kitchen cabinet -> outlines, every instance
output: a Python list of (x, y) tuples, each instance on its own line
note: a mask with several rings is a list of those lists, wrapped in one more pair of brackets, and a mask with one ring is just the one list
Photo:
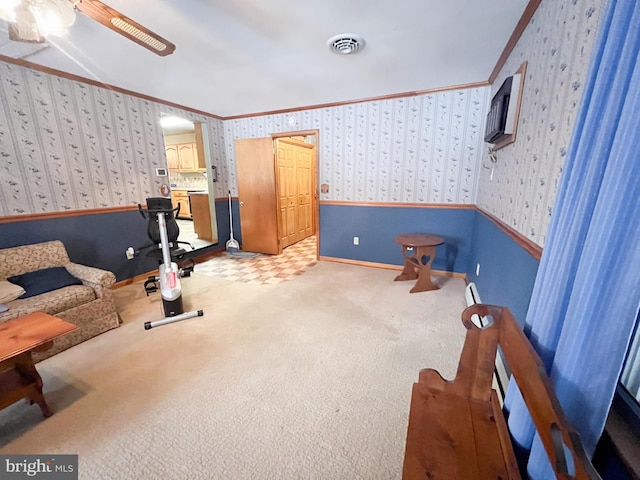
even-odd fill
[(172, 171), (180, 170), (180, 162), (177, 145), (166, 146), (166, 155), (167, 159), (168, 169)]
[(196, 171), (197, 159), (196, 160), (197, 153), (196, 144), (182, 144), (178, 146), (178, 152), (180, 160), (180, 171)]
[(189, 196), (186, 190), (174, 190), (171, 194), (172, 198), (172, 202), (175, 209), (179, 204), (180, 210), (177, 218), (191, 218), (191, 210), (190, 205)]
[(188, 172), (205, 171), (204, 165), (200, 167), (199, 155), (196, 143), (185, 143), (181, 144), (167, 145), (165, 150), (166, 152), (167, 162), (169, 170), (174, 171), (183, 171)]
[(211, 218), (208, 193), (197, 193), (193, 192), (189, 194), (192, 211), (194, 230), (198, 238), (203, 240), (214, 241), (212, 231), (212, 222)]

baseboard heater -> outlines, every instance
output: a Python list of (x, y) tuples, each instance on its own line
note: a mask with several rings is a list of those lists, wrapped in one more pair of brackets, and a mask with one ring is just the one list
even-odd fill
[[(495, 358), (496, 360), (494, 374), (499, 391), (501, 401), (503, 401), (506, 394), (506, 390), (510, 377), (510, 373), (503, 359), (503, 355), (499, 347)], [(475, 283), (471, 282), (465, 287), (465, 298), (467, 306), (482, 303), (478, 292)], [(486, 317), (477, 315), (473, 315), (471, 319), (480, 329), (486, 326), (490, 323), (490, 319)]]

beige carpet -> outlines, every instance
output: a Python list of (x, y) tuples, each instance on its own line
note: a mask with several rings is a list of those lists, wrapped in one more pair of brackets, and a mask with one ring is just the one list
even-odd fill
[(144, 331), (143, 322), (162, 318), (160, 296), (145, 297), (141, 283), (116, 290), (124, 325), (37, 364), (45, 384), (45, 395), (56, 414), (43, 420), (37, 407), (21, 402), (0, 411), (0, 453), (78, 453), (81, 479), (328, 479), (400, 479), (411, 387), (421, 367), (437, 368), (446, 378), (453, 378), (465, 331), (459, 319), (464, 306), (464, 281), (437, 277), (442, 290), (409, 295), (412, 282), (393, 282), (396, 271), (321, 262), (291, 281), (270, 285), (254, 285), (198, 275), (182, 280), (187, 309), (204, 309), (205, 316)]

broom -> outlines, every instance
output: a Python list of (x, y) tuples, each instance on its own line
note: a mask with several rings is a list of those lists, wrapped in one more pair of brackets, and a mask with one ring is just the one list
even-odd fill
[(230, 239), (226, 243), (226, 250), (230, 253), (234, 253), (239, 251), (239, 243), (234, 239), (233, 232), (233, 221), (232, 210), (231, 193), (229, 189), (228, 196), (229, 207), (230, 229)]

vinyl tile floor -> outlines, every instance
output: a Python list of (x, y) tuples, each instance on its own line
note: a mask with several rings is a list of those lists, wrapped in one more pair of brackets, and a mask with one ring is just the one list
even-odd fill
[[(316, 236), (310, 236), (284, 249), (282, 255), (270, 255), (258, 254), (252, 257), (246, 256), (235, 256), (226, 252), (202, 263), (197, 264), (194, 273), (240, 282), (256, 284), (271, 284), (284, 282), (302, 274), (309, 268), (317, 263)], [(244, 251), (239, 255), (247, 255)]]

